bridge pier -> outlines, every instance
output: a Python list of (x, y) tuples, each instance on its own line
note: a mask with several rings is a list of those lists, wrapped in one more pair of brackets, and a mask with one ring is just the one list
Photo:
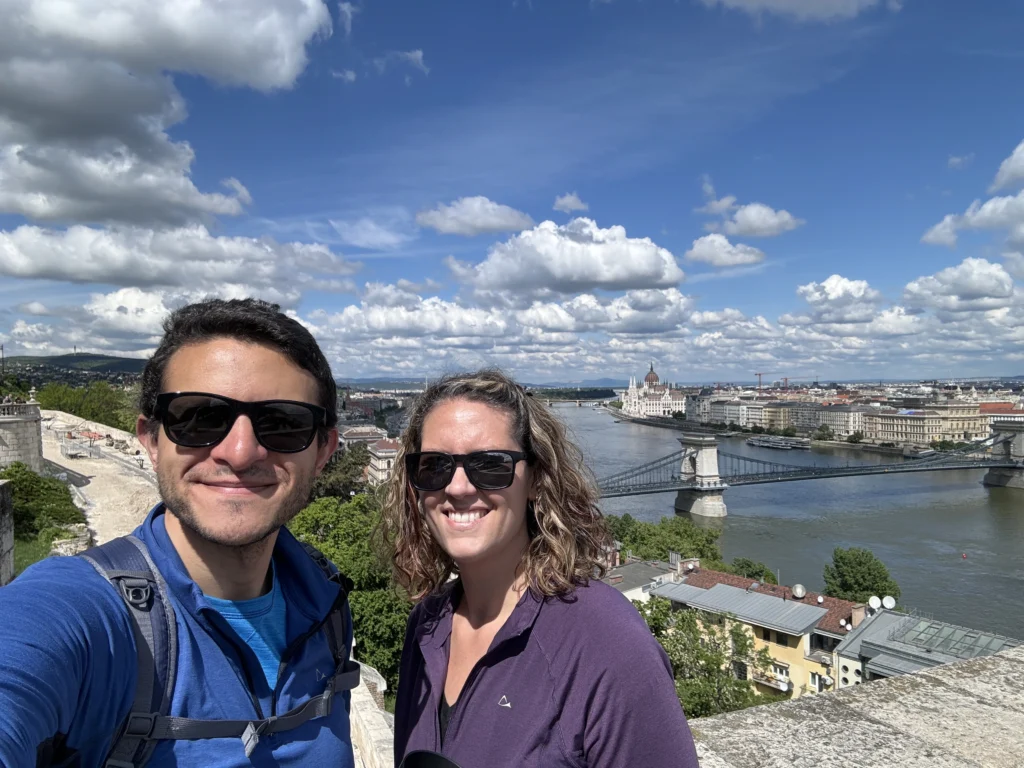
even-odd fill
[(718, 463), (717, 441), (715, 437), (703, 435), (685, 435), (678, 438), (684, 450), (681, 471), (681, 478), (693, 482), (692, 486), (678, 491), (674, 507), (677, 514), (687, 514), (715, 518), (726, 517), (727, 509), (722, 493), (728, 486), (720, 480)]
[(989, 469), (983, 479), (983, 485), (990, 487), (1003, 487), (1024, 490), (1024, 422), (1012, 421), (1003, 421), (996, 419), (991, 424), (992, 434), (1011, 438), (996, 448), (1002, 451), (1001, 457), (1018, 462), (1018, 467), (994, 467)]

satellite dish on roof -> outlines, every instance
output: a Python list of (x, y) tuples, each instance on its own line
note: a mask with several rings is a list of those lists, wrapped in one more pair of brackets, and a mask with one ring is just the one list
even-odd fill
[(806, 591), (805, 587), (801, 584), (795, 584), (792, 589), (793, 597), (797, 599), (801, 599), (806, 596)]
[(876, 596), (871, 596), (868, 602), (869, 606), (874, 610), (878, 610), (881, 606), (881, 600)]
[(818, 604), (822, 604), (824, 599), (823, 596), (819, 595), (817, 598), (817, 600)]
[(840, 621), (840, 625), (841, 627), (845, 627), (846, 625), (846, 621), (845, 619), (841, 619)]
[(895, 607), (896, 603), (895, 599), (891, 596), (885, 596), (882, 601), (882, 604), (886, 609), (891, 610)]

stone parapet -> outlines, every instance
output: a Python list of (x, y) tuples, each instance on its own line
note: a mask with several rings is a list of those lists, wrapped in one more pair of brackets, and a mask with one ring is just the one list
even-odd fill
[(702, 768), (820, 768), (835, 766), (874, 768), (1019, 768), (1024, 750), (1024, 699), (1019, 695), (1024, 682), (1024, 646), (1000, 653), (823, 694), (804, 696), (794, 701), (761, 706), (719, 716), (690, 721)]
[[(364, 768), (394, 768), (394, 734), (393, 725), (388, 713), (379, 708), (373, 693), (366, 683), (361, 681), (359, 686), (352, 691), (351, 704), (351, 727), (352, 741)], [(364, 674), (373, 669), (363, 665)]]
[(41, 473), (43, 467), (41, 421), (40, 409), (37, 404), (0, 404), (0, 468), (16, 462), (24, 463), (35, 472)]
[(8, 583), (14, 578), (14, 527), (12, 489), (10, 482), (5, 480), (0, 480), (0, 587)]

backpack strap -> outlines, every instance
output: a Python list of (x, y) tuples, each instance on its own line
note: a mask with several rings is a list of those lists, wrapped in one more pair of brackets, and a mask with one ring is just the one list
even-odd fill
[(89, 550), (80, 555), (113, 585), (125, 602), (131, 618), (137, 651), (137, 675), (135, 695), (130, 712), (114, 737), (104, 768), (138, 768), (148, 761), (157, 743), (138, 736), (139, 721), (150, 720), (169, 711), (176, 676), (177, 648), (176, 620), (173, 608), (167, 596), (167, 586), (144, 544), (130, 534)]
[(322, 693), (285, 713), (260, 720), (205, 720), (168, 716), (173, 687), (177, 655), (175, 617), (169, 600), (165, 599), (166, 585), (141, 542), (130, 535), (82, 553), (98, 572), (114, 584), (129, 607), (133, 620), (138, 650), (138, 676), (135, 701), (113, 744), (103, 768), (140, 768), (148, 760), (158, 741), (224, 738), (241, 738), (247, 758), (251, 755), (261, 736), (294, 729), (308, 721), (331, 713), (335, 695), (358, 687), (361, 667), (351, 658), (345, 641), (349, 633), (347, 597), (353, 583), (341, 574), (324, 555), (310, 545), (303, 543), (304, 548), (330, 581), (339, 584), (341, 591), (323, 625), (336, 666)]

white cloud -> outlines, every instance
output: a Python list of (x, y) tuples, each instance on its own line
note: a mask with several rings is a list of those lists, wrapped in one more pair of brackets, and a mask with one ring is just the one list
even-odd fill
[(723, 227), (726, 234), (735, 236), (752, 237), (772, 237), (795, 229), (806, 222), (793, 216), (786, 210), (775, 210), (768, 206), (761, 203), (751, 203), (737, 208), (732, 216), (724, 222)]
[(118, 222), (172, 226), (240, 213), (250, 200), (240, 181), (228, 180), (233, 195), (200, 192), (190, 177), (194, 153), (186, 142), (172, 140), (167, 131), (186, 117), (184, 102), (167, 73), (182, 71), (227, 85), (250, 87), (266, 91), (291, 87), (307, 64), (307, 44), (331, 31), (330, 13), (321, 0), (227, 0), (213, 4), (174, 0), (159, 3), (34, 0), (8, 0), (0, 34), (0, 211), (43, 221)]
[(420, 49), (406, 51), (391, 51), (384, 55), (373, 60), (375, 66), (380, 74), (383, 74), (391, 65), (396, 63), (408, 65), (421, 72), (425, 75), (429, 75), (429, 67), (425, 64), (424, 52)]
[(745, 316), (740, 310), (729, 308), (718, 311), (702, 311), (694, 312), (690, 318), (689, 324), (697, 328), (704, 328), (735, 324), (746, 320)]
[(78, 225), (61, 232), (26, 225), (9, 232), (0, 232), (0, 274), (10, 277), (118, 285), (127, 287), (174, 286), (197, 290), (214, 290), (221, 286), (251, 287), (254, 291), (270, 289), (297, 297), (299, 288), (315, 286), (319, 290), (351, 290), (351, 282), (339, 279), (354, 273), (361, 265), (341, 259), (324, 246), (297, 243), (283, 244), (272, 240), (244, 237), (215, 237), (203, 226), (156, 231), (145, 229), (99, 229)]
[(822, 283), (814, 282), (798, 287), (797, 293), (813, 306), (819, 306), (827, 304), (840, 305), (847, 305), (863, 302), (875, 302), (881, 298), (881, 294), (873, 288), (864, 280), (851, 280), (834, 273)]
[(760, 250), (754, 247), (742, 244), (733, 244), (724, 236), (720, 234), (709, 234), (694, 241), (690, 250), (685, 253), (684, 258), (690, 261), (704, 262), (716, 267), (729, 267), (755, 264), (764, 260), (765, 254)]
[(910, 306), (933, 309), (946, 313), (973, 312), (997, 309), (1009, 306), (1015, 297), (1015, 291), (1013, 279), (1003, 266), (978, 258), (967, 258), (959, 265), (944, 269), (933, 275), (919, 278), (907, 284), (904, 290), (904, 301)]
[(951, 247), (955, 247), (958, 238), (957, 234), (958, 218), (954, 215), (946, 215), (940, 223), (935, 225), (931, 228), (922, 236), (921, 241), (927, 244)]
[(1024, 141), (1020, 142), (1009, 157), (1002, 162), (989, 191), (991, 193), (1024, 183)]
[(442, 234), (454, 234), (468, 237), (520, 230), (533, 226), (533, 220), (526, 214), (508, 206), (497, 203), (482, 196), (460, 198), (447, 205), (439, 204), (436, 208), (419, 212), (415, 218), (418, 225), (433, 229)]
[[(792, 17), (802, 21), (827, 21), (853, 18), (865, 11), (880, 6), (880, 0), (700, 0), (703, 4), (709, 7), (721, 6), (728, 9), (744, 11), (753, 15), (768, 13)], [(898, 11), (903, 6), (899, 0), (890, 0), (885, 5), (890, 11)]]
[(350, 2), (341, 2), (338, 4), (339, 10), (339, 19), (345, 32), (346, 37), (350, 36), (352, 32), (352, 28), (354, 16), (361, 10)]
[(991, 198), (983, 203), (976, 199), (962, 215), (949, 214), (945, 216), (941, 222), (928, 230), (922, 238), (922, 242), (953, 247), (957, 242), (957, 231), (965, 229), (1007, 230), (1009, 242), (1014, 245), (1024, 245), (1024, 189), (1015, 196), (1003, 196)]
[(702, 180), (702, 191), (706, 200), (705, 205), (695, 209), (695, 213), (724, 217), (721, 222), (710, 222), (705, 225), (705, 230), (711, 232), (723, 231), (728, 235), (744, 237), (773, 237), (795, 229), (807, 222), (794, 216), (785, 210), (776, 210), (765, 204), (756, 202), (739, 206), (735, 196), (730, 195), (718, 199), (711, 177), (705, 173)]
[[(809, 304), (809, 314), (798, 314), (786, 313), (779, 318), (780, 325), (789, 326), (833, 326), (832, 330), (818, 328), (823, 332), (835, 332), (838, 326), (872, 322), (879, 313), (879, 306), (883, 297), (864, 280), (853, 280), (834, 274), (820, 283), (813, 282), (797, 287), (797, 294)], [(843, 334), (854, 333), (850, 328), (841, 328)], [(867, 333), (865, 328), (856, 333)]]
[(968, 167), (973, 161), (975, 156), (973, 152), (962, 156), (950, 155), (948, 158), (947, 167), (951, 169), (958, 170)]
[(547, 221), (491, 247), (484, 262), (472, 266), (450, 258), (447, 263), (459, 279), (481, 290), (518, 292), (526, 294), (569, 293), (596, 289), (615, 290), (671, 287), (682, 281), (684, 274), (671, 253), (647, 238), (630, 238), (623, 227), (616, 225), (603, 230), (591, 219), (577, 217), (563, 226)]
[(416, 235), (408, 213), (404, 208), (374, 210), (367, 215), (348, 220), (328, 219), (330, 226), (335, 230), (341, 243), (347, 245), (370, 250), (393, 250), (415, 239)]
[(571, 213), (575, 211), (587, 211), (589, 208), (588, 204), (582, 201), (576, 192), (572, 192), (556, 197), (553, 208), (554, 210), (566, 213)]
[(335, 79), (339, 79), (348, 84), (354, 83), (357, 79), (357, 73), (349, 68), (344, 70), (332, 70), (331, 74)]

